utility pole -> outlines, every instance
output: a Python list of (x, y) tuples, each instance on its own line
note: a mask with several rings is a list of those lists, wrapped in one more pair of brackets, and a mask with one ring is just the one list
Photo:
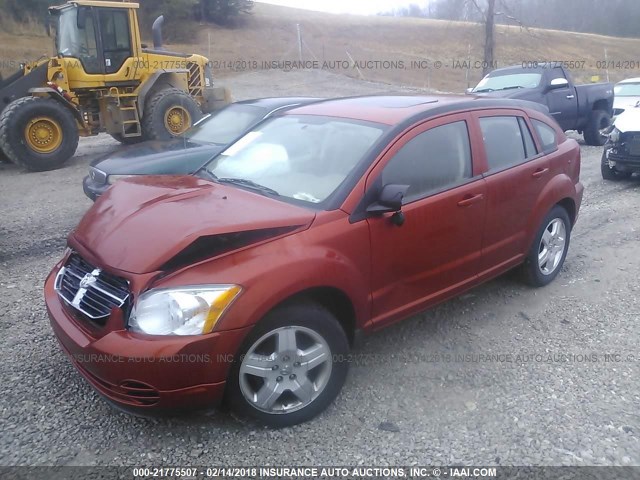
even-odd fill
[(300, 24), (296, 24), (297, 32), (298, 50), (299, 56), (299, 60), (301, 63), (303, 58), (302, 45), (302, 36), (301, 31)]
[(487, 9), (485, 16), (485, 34), (484, 57), (483, 76), (487, 75), (492, 69), (494, 63), (495, 37), (495, 4), (496, 0), (488, 0)]

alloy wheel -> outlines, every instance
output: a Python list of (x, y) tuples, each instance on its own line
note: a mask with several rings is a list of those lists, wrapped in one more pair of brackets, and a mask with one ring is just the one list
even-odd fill
[(547, 225), (540, 241), (538, 253), (538, 264), (541, 272), (545, 275), (550, 275), (554, 273), (560, 264), (566, 247), (567, 231), (564, 221), (559, 218), (555, 218)]
[(263, 412), (273, 414), (286, 414), (302, 409), (314, 401), (323, 392), (329, 381), (332, 369), (332, 353), (326, 340), (314, 330), (299, 326), (288, 326), (275, 329), (262, 336), (251, 346), (242, 360), (239, 371), (239, 385), (244, 398), (255, 408)]

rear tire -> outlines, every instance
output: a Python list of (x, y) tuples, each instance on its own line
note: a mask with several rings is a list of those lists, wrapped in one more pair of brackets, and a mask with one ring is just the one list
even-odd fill
[(603, 153), (601, 164), (601, 172), (603, 180), (617, 181), (629, 178), (632, 174), (631, 172), (622, 172), (618, 171), (615, 167), (610, 167), (607, 161), (606, 157), (606, 153)]
[(185, 92), (181, 90), (173, 88), (168, 88), (158, 92), (148, 101), (142, 121), (142, 126), (143, 136), (145, 140), (169, 140), (178, 136), (183, 133), (202, 117), (202, 113), (198, 105), (192, 97)]
[(611, 118), (608, 113), (602, 110), (592, 110), (588, 123), (584, 131), (584, 139), (587, 144), (593, 146), (603, 146), (607, 140), (607, 136), (603, 132), (611, 126)]
[(79, 139), (78, 126), (72, 113), (57, 101), (48, 98), (24, 97), (14, 101), (5, 108), (0, 117), (0, 148), (12, 162), (28, 170), (35, 171), (45, 171), (58, 168), (75, 154)]
[(324, 410), (335, 398), (343, 386), (348, 368), (347, 357), (349, 346), (344, 329), (330, 312), (315, 303), (300, 303), (279, 307), (264, 317), (245, 340), (229, 374), (225, 400), (230, 407), (242, 416), (250, 416), (262, 423), (277, 428), (285, 427), (308, 421)]
[(563, 207), (556, 205), (546, 216), (540, 227), (523, 266), (524, 280), (533, 287), (541, 287), (547, 285), (553, 281), (559, 273), (564, 263), (570, 243), (571, 223), (568, 213)]

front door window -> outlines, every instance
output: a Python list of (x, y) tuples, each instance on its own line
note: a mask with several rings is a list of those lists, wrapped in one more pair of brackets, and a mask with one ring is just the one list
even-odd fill
[(104, 55), (105, 73), (110, 74), (118, 72), (126, 60), (132, 56), (128, 17), (128, 12), (116, 9), (99, 9), (100, 28)]

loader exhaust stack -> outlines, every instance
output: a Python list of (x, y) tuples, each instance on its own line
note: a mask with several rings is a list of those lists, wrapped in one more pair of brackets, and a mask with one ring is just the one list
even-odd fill
[(155, 50), (164, 50), (163, 43), (162, 31), (162, 27), (164, 22), (164, 15), (160, 15), (154, 22), (152, 27), (153, 41)]

